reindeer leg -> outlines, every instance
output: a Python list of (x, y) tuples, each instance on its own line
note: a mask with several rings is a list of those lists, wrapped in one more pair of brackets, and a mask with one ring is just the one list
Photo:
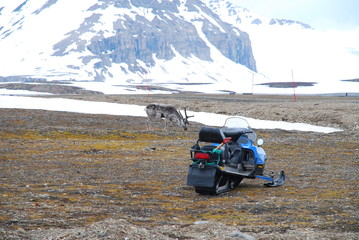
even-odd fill
[(165, 117), (164, 122), (165, 122), (164, 126), (164, 130), (167, 130), (167, 119)]
[(150, 130), (149, 123), (149, 118), (147, 118), (146, 121), (147, 130)]
[(176, 126), (175, 122), (171, 121), (171, 127), (173, 128), (171, 128), (174, 132), (174, 130)]
[(152, 130), (150, 126), (152, 122), (151, 119), (152, 118), (147, 118), (146, 124), (147, 126), (147, 130)]

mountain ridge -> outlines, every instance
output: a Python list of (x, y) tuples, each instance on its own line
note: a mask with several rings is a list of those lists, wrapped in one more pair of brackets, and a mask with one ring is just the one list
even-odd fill
[[(195, 23), (202, 23), (201, 30), (211, 44), (218, 48), (223, 55), (236, 63), (242, 64), (255, 72), (256, 68), (255, 61), (251, 52), (250, 40), (247, 34), (220, 20), (203, 2), (196, 0), (185, 1), (181, 2), (177, 0), (169, 1), (152, 1), (146, 2), (134, 0), (124, 0), (120, 1), (102, 0), (86, 8), (88, 13), (78, 28), (66, 33), (64, 38), (53, 44), (53, 51), (50, 56), (59, 57), (79, 53), (82, 65), (92, 65), (93, 69), (88, 66), (87, 74), (90, 79), (104, 81), (106, 77), (116, 75), (109, 70), (113, 63), (122, 64), (120, 68), (125, 75), (129, 72), (147, 74), (156, 63), (153, 55), (155, 54), (157, 59), (170, 60), (175, 57), (174, 49), (185, 58), (193, 56), (203, 61), (214, 61), (211, 56), (210, 49), (199, 35)], [(62, 0), (52, 0), (47, 2), (32, 11), (32, 15), (39, 15)], [(17, 30), (21, 30), (26, 19), (22, 17), (11, 26), (20, 25), (16, 30), (3, 30), (0, 35), (4, 40)], [(26, 0), (13, 10), (20, 13), (27, 4), (31, 4), (31, 0)], [(73, 63), (66, 66), (71, 71), (81, 70), (81, 65)], [(99, 25), (111, 25), (112, 22), (113, 27), (99, 27)], [(183, 17), (184, 13), (192, 16)], [(153, 16), (152, 20), (147, 19)], [(144, 62), (145, 66), (140, 63)]]

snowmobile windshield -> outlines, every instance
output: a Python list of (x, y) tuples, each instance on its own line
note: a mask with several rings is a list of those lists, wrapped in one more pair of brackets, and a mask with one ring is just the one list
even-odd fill
[(223, 127), (228, 128), (235, 128), (248, 129), (248, 131), (252, 131), (252, 130), (249, 125), (249, 124), (245, 119), (238, 117), (231, 117), (227, 118), (225, 123)]
[(245, 133), (247, 137), (250, 141), (255, 142), (257, 137), (256, 133), (253, 130), (250, 126), (248, 122), (244, 119), (239, 117), (230, 117), (228, 118), (227, 118), (225, 123), (223, 127), (222, 128), (223, 131), (227, 132), (240, 131)]

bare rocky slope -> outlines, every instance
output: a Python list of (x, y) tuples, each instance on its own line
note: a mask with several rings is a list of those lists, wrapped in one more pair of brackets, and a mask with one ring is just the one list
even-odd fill
[(355, 239), (358, 234), (358, 176), (359, 142), (358, 125), (359, 103), (358, 98), (301, 96), (296, 103), (288, 96), (199, 95), (180, 95), (129, 96), (121, 95), (72, 95), (61, 97), (145, 105), (151, 102), (170, 103), (178, 107), (187, 106), (190, 110), (212, 112), (266, 119), (308, 123), (340, 128), (344, 131), (328, 134), (274, 130), (257, 130), (258, 135), (265, 140), (264, 147), (268, 156), (267, 168), (275, 171), (286, 170), (287, 184), (278, 188), (263, 188), (261, 180), (245, 180), (233, 191), (217, 196), (202, 196), (195, 193), (192, 187), (186, 185), (186, 176), (189, 163), (189, 149), (196, 141), (200, 124), (192, 122), (187, 132), (177, 127), (164, 131), (159, 124), (153, 127), (158, 131), (147, 131), (144, 118), (103, 115), (80, 114), (34, 110), (0, 109), (0, 160), (1, 164), (0, 193), (0, 239)]

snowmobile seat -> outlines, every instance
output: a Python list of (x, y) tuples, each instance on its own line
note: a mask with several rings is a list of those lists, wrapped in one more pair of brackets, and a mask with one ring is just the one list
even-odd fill
[(221, 129), (223, 133), (225, 136), (226, 137), (231, 137), (232, 139), (232, 141), (236, 142), (239, 138), (241, 136), (246, 133), (244, 131), (237, 128), (229, 128), (225, 127)]
[(222, 143), (225, 138), (225, 136), (224, 134), (220, 128), (202, 127), (199, 132), (199, 137), (198, 141), (205, 142), (218, 143)]

